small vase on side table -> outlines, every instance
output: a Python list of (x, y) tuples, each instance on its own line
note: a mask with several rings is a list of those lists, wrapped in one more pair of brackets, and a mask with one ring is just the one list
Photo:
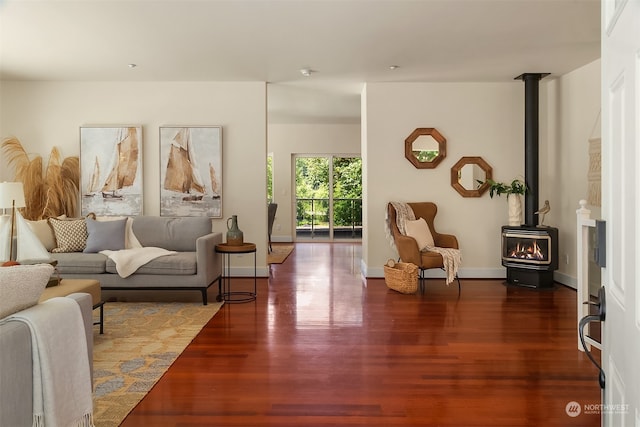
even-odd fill
[(232, 246), (241, 246), (244, 242), (243, 237), (243, 233), (238, 227), (237, 215), (231, 215), (233, 216), (227, 219), (227, 226), (228, 230), (226, 234), (226, 244)]

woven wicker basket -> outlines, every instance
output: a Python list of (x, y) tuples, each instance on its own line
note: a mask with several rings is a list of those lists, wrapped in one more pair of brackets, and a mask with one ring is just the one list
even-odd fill
[(384, 267), (384, 272), (385, 282), (388, 288), (404, 294), (411, 294), (416, 292), (418, 288), (418, 267), (414, 264), (410, 263), (396, 262), (391, 259), (389, 259)]

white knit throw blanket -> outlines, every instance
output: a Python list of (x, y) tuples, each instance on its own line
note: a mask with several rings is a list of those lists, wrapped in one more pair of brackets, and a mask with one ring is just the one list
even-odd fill
[(443, 260), (444, 269), (446, 273), (446, 284), (448, 285), (454, 281), (458, 270), (461, 263), (461, 254), (459, 249), (452, 248), (430, 247), (427, 246), (423, 251), (430, 251), (439, 253), (442, 256)]
[[(459, 249), (452, 248), (430, 247), (429, 246), (422, 249), (423, 253), (425, 251), (437, 252), (442, 256), (444, 268), (446, 275), (446, 281), (447, 285), (454, 281), (461, 263), (461, 254)], [(390, 202), (396, 211), (396, 224), (401, 234), (406, 235), (405, 224), (406, 220), (416, 220), (415, 215), (409, 204), (401, 202)], [(387, 212), (385, 219), (386, 231), (387, 237), (390, 241), (392, 248), (396, 249), (391, 230), (390, 219)]]
[(154, 247), (136, 247), (136, 248), (117, 250), (118, 251), (108, 250), (100, 251), (100, 253), (105, 255), (114, 261), (116, 265), (116, 270), (120, 277), (124, 278), (128, 277), (137, 271), (142, 266), (159, 257), (178, 253), (175, 251), (170, 251), (162, 248)]
[(33, 376), (33, 427), (93, 427), (93, 415), (92, 388), (84, 325), (80, 309), (76, 301), (70, 298), (56, 297), (9, 316), (4, 320), (24, 322), (29, 328), (32, 342)]
[[(413, 210), (407, 203), (401, 202), (390, 202), (396, 212), (396, 224), (399, 230), (402, 235), (406, 235), (405, 226), (405, 222), (408, 220), (416, 220)], [(389, 216), (387, 208), (385, 219), (385, 233), (391, 247), (395, 250), (397, 250), (391, 229), (390, 219)]]

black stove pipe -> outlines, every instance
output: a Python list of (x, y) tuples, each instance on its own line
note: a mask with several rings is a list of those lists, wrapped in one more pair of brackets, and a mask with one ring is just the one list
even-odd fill
[(539, 207), (539, 196), (538, 192), (539, 176), (539, 81), (551, 73), (525, 73), (515, 78), (517, 80), (523, 80), (525, 84), (525, 183), (528, 189), (525, 195), (525, 226), (535, 227), (538, 223), (535, 213)]

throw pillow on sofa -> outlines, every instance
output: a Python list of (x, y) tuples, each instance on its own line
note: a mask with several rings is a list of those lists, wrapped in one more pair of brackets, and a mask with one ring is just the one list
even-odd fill
[(120, 250), (125, 248), (125, 230), (127, 218), (113, 220), (111, 221), (97, 221), (93, 219), (87, 218), (86, 223), (88, 236), (83, 253), (96, 253), (105, 250)]
[(49, 218), (49, 222), (53, 228), (56, 240), (56, 247), (51, 250), (52, 253), (77, 252), (82, 252), (85, 248), (88, 235), (86, 223), (84, 218), (80, 219), (69, 219), (59, 220), (55, 218)]
[[(25, 220), (30, 229), (36, 236), (47, 250), (47, 251), (51, 252), (52, 249), (56, 247), (56, 243), (55, 236), (53, 229), (47, 219), (41, 220)], [(62, 215), (57, 217), (57, 219), (65, 219), (67, 215)]]
[(124, 249), (141, 248), (142, 246), (134, 234), (132, 229), (133, 217), (119, 216), (111, 217), (113, 216), (94, 216), (96, 221), (115, 221), (123, 219), (126, 219), (125, 232), (125, 244)]
[(7, 267), (0, 267), (0, 293), (2, 297), (0, 300), (0, 319), (37, 304), (40, 297), (45, 288), (50, 277), (54, 271), (54, 267), (49, 264), (36, 264), (34, 265), (19, 265)]

